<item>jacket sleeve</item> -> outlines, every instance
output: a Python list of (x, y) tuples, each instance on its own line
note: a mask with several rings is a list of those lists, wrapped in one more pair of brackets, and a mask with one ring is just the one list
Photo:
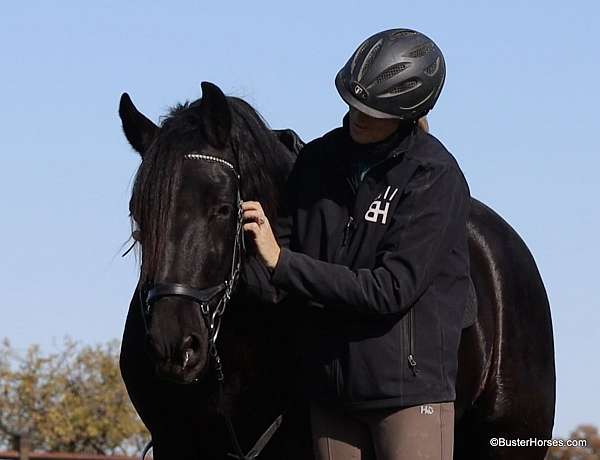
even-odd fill
[(409, 309), (430, 284), (444, 260), (459, 240), (466, 237), (466, 223), (470, 202), (470, 195), (467, 183), (459, 169), (449, 166), (419, 166), (401, 196), (388, 230), (376, 250), (375, 268), (352, 269), (344, 265), (325, 262), (283, 247), (278, 262), (273, 271), (271, 281), (274, 285), (299, 294), (312, 301), (365, 313), (375, 314), (406, 313)]
[[(246, 290), (246, 294), (262, 302), (276, 304), (284, 300), (288, 294), (286, 290), (271, 283), (271, 272), (262, 261), (257, 254), (251, 254), (246, 257), (244, 262), (241, 267), (240, 275)], [(280, 248), (289, 248), (291, 232), (291, 216), (287, 215), (280, 215), (272, 226)]]

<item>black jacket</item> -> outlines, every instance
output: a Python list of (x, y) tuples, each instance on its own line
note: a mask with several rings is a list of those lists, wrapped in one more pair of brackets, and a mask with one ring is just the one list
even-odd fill
[(305, 388), (310, 398), (354, 409), (409, 406), (418, 404), (454, 400), (458, 348), (464, 309), (469, 289), (469, 263), (466, 226), (470, 197), (468, 185), (455, 159), (436, 138), (416, 127), (408, 132), (370, 169), (356, 188), (349, 175), (347, 152), (348, 140), (347, 127), (334, 130), (308, 144), (301, 150), (288, 180), (289, 213), (274, 224), (281, 247), (280, 259), (271, 275), (257, 258), (244, 269), (243, 278), (256, 293), (284, 308), (301, 308), (296, 340), (303, 356)]

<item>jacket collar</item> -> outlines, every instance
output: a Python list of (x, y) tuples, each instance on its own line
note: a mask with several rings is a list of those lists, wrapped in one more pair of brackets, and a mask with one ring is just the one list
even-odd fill
[(394, 133), (384, 140), (376, 143), (368, 144), (359, 144), (353, 141), (349, 132), (349, 118), (347, 113), (343, 119), (342, 126), (340, 130), (341, 144), (338, 154), (339, 162), (344, 165), (343, 172), (347, 175), (351, 174), (353, 163), (363, 157), (367, 157), (372, 159), (374, 155), (377, 159), (369, 168), (370, 171), (397, 158), (410, 149), (414, 142), (419, 129), (416, 123), (409, 126), (402, 126)]

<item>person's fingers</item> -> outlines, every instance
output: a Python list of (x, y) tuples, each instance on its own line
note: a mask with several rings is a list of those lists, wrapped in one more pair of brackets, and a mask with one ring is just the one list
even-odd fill
[(248, 210), (244, 211), (243, 215), (244, 219), (248, 219), (249, 220), (254, 219), (254, 220), (261, 216), (258, 210), (250, 209), (252, 210)]
[(253, 221), (257, 222), (261, 224), (265, 223), (266, 219), (262, 213), (260, 211), (256, 210), (247, 210), (249, 211), (245, 211), (243, 216), (245, 221)]
[(244, 231), (248, 231), (254, 234), (255, 237), (260, 231), (260, 227), (258, 223), (254, 222), (250, 222), (243, 225), (243, 227)]
[(257, 201), (244, 201), (242, 204), (242, 209), (245, 210), (258, 210), (262, 211), (262, 205)]

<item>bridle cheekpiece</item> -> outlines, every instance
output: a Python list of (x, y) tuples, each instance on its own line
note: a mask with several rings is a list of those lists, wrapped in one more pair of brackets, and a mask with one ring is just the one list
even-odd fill
[[(229, 278), (220, 284), (201, 289), (178, 283), (159, 283), (146, 290), (145, 295), (141, 293), (144, 323), (147, 332), (149, 328), (149, 321), (154, 303), (164, 297), (180, 297), (193, 301), (199, 305), (208, 329), (209, 352), (215, 363), (215, 368), (219, 381), (223, 378), (221, 365), (216, 346), (216, 342), (220, 328), (222, 318), (239, 277), (242, 255), (245, 250), (242, 219), (243, 215), (242, 202), (240, 190), (240, 175), (232, 163), (214, 156), (202, 154), (192, 151), (183, 157), (188, 160), (202, 160), (215, 162), (226, 166), (234, 172), (237, 183), (237, 205), (238, 209), (236, 231), (233, 250), (233, 254)], [(211, 308), (215, 299), (220, 295), (215, 307)]]

